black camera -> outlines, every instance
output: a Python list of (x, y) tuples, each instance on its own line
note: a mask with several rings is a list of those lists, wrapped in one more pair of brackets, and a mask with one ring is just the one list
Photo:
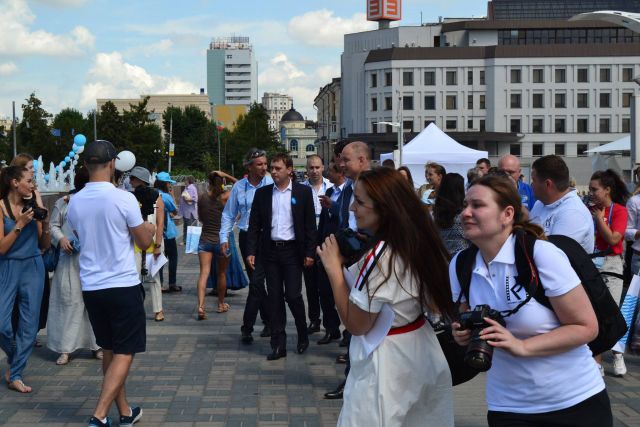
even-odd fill
[(493, 347), (479, 336), (481, 330), (490, 326), (484, 319), (489, 318), (498, 322), (503, 326), (506, 326), (504, 319), (500, 312), (491, 308), (489, 305), (477, 305), (472, 311), (464, 312), (460, 314), (459, 322), (461, 326), (460, 330), (471, 330), (471, 340), (467, 348), (464, 359), (465, 363), (470, 367), (482, 372), (489, 370), (492, 363)]
[(158, 191), (156, 189), (141, 185), (135, 189), (133, 194), (139, 202), (142, 216), (146, 220), (147, 216), (155, 213), (155, 205), (159, 195)]
[(360, 234), (349, 228), (345, 228), (340, 230), (339, 230), (334, 234), (341, 254), (346, 260), (346, 265), (351, 265), (361, 258), (364, 254), (371, 246), (372, 241), (371, 237), (365, 234)]
[(38, 220), (42, 220), (46, 219), (48, 212), (46, 209), (40, 208), (37, 204), (35, 197), (31, 197), (29, 198), (24, 198), (23, 203), (24, 205), (22, 209), (22, 213), (26, 212), (27, 210), (32, 209), (34, 214), (34, 219)]

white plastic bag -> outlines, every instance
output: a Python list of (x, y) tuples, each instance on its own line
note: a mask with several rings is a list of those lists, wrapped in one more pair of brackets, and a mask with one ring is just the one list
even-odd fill
[(185, 254), (198, 254), (198, 247), (200, 238), (202, 231), (202, 226), (187, 226), (187, 234), (185, 244)]
[(640, 342), (631, 338), (638, 333), (637, 329), (634, 334), (634, 323), (636, 319), (638, 311), (638, 304), (640, 297), (640, 276), (636, 274), (633, 277), (630, 285), (620, 308), (622, 314), (625, 319), (628, 329), (624, 336), (616, 344), (612, 350), (623, 353), (628, 349), (635, 353), (640, 351)]

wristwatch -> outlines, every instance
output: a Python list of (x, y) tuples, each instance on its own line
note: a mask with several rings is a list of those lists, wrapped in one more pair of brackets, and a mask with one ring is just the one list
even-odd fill
[(20, 234), (20, 233), (22, 230), (22, 228), (17, 226), (14, 228), (14, 232), (15, 230), (16, 234)]

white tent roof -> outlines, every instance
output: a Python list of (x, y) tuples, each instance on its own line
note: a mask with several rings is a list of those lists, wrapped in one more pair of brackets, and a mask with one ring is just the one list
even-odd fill
[(627, 136), (612, 142), (587, 151), (589, 153), (606, 153), (613, 154), (625, 151), (630, 151), (631, 144), (630, 135)]

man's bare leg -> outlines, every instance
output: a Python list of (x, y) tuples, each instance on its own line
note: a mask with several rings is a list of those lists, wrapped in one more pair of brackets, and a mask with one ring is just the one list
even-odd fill
[(120, 414), (125, 415), (129, 414), (129, 406), (126, 399), (125, 384), (128, 373), (133, 360), (133, 355), (129, 354), (115, 354), (110, 350), (105, 349), (103, 359), (103, 368), (104, 378), (101, 393), (93, 416), (99, 419), (104, 419), (107, 415), (112, 402), (115, 400)]

